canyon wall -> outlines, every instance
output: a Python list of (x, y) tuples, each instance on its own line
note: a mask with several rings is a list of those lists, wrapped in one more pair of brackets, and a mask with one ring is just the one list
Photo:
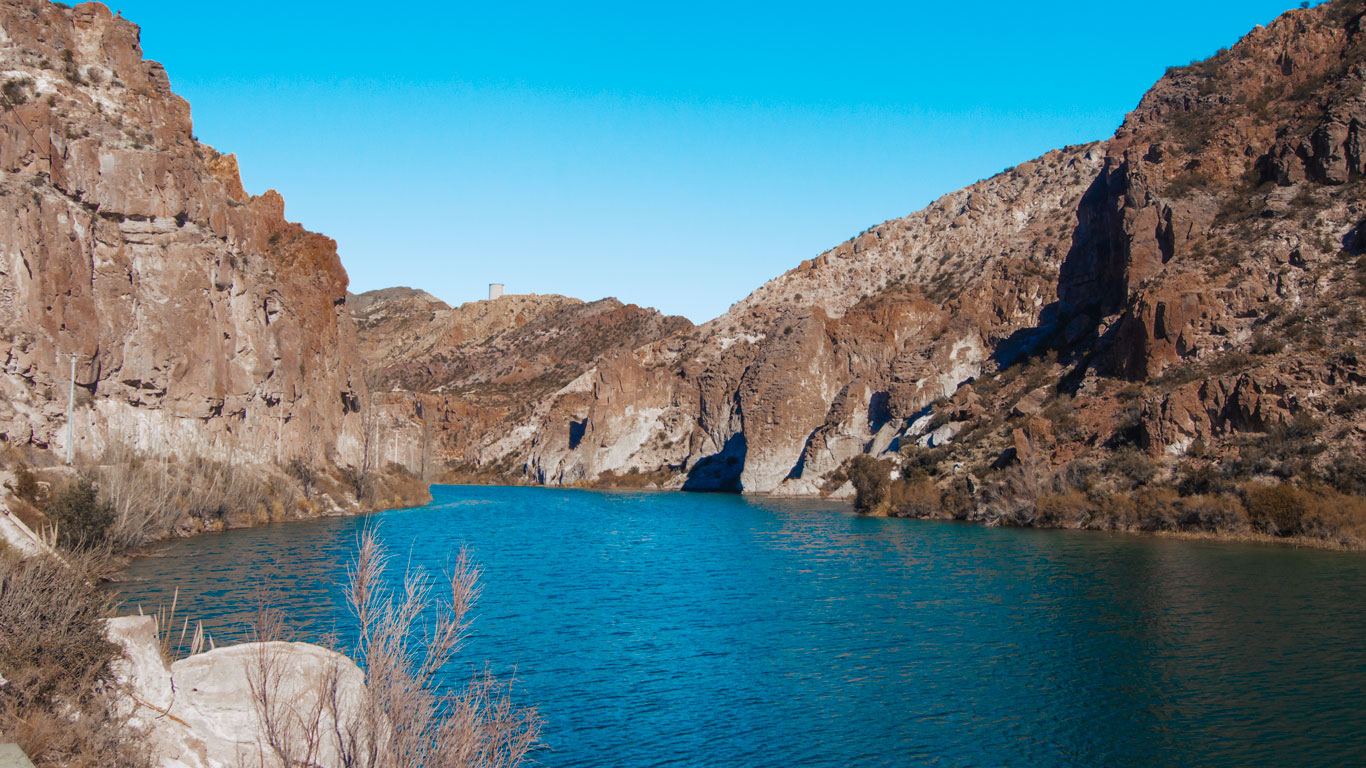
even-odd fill
[(1361, 451), (1364, 435), (1356, 415), (1366, 401), (1360, 358), (1366, 276), (1362, 133), (1366, 120), (1366, 39), (1359, 7), (1341, 0), (1288, 13), (1205, 61), (1168, 70), (1109, 141), (1060, 149), (939, 199), (920, 212), (873, 227), (762, 286), (719, 318), (694, 329), (665, 330), (631, 350), (607, 350), (580, 374), (475, 442), (472, 461), (505, 479), (554, 484), (593, 483), (635, 475), (662, 487), (798, 494), (851, 494), (844, 468), (855, 455), (903, 458), (919, 449), (944, 449), (954, 471), (974, 478), (1025, 461), (1045, 472), (1133, 447), (1156, 459), (1191, 457), (1216, 463), (1250, 461), (1249, 435), (1313, 434), (1306, 468)]
[(380, 455), (423, 475), (451, 479), (505, 479), (516, 468), (483, 462), (488, 455), (507, 456), (492, 447), (504, 441), (518, 442), (536, 420), (536, 405), (588, 371), (604, 356), (625, 355), (645, 342), (693, 328), (687, 320), (610, 299), (588, 302), (556, 295), (506, 295), (453, 308), (420, 290), (395, 288), (361, 294), (350, 301), (376, 401)]
[(244, 192), (235, 160), (196, 140), (188, 102), (173, 93), (165, 69), (141, 55), (138, 27), (95, 2), (69, 7), (40, 0), (2, 0), (0, 18), (0, 268), (0, 440), (15, 447), (65, 453), (70, 358), (75, 356), (75, 453), (80, 461), (98, 462), (113, 449), (129, 448), (145, 455), (280, 464), (299, 459), (310, 464), (359, 467), (366, 461), (361, 407), (369, 397), (347, 303), (347, 278), (332, 240), (286, 220), (284, 200), (273, 191), (253, 196)]

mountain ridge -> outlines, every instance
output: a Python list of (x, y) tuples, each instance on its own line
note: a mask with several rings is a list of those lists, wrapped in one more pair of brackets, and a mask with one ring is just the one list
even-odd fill
[[(1216, 487), (1238, 490), (1239, 514), (1252, 516), (1260, 486), (1286, 487), (1300, 505), (1355, 489), (1362, 435), (1352, 404), (1364, 398), (1354, 344), (1360, 334), (1361, 296), (1355, 291), (1363, 221), (1361, 185), (1366, 96), (1362, 11), (1353, 3), (1338, 1), (1288, 12), (1208, 60), (1173, 68), (1146, 93), (1111, 139), (1054, 151), (951, 194), (908, 216), (885, 222), (765, 283), (721, 316), (687, 332), (658, 337), (624, 355), (611, 355), (534, 406), (531, 418), (481, 452), (475, 461), (506, 479), (550, 484), (611, 483), (633, 474), (665, 488), (853, 496), (860, 485), (955, 499), (934, 513), (882, 499), (866, 505), (880, 510), (1029, 524), (1048, 522), (1039, 510), (1066, 498), (1075, 508), (1057, 525), (1171, 528), (1171, 520), (1117, 522), (1100, 497), (1172, 492), (1190, 472), (1217, 475)], [(1234, 523), (1282, 533), (1303, 528), (1241, 518)], [(1290, 434), (1293, 451), (1273, 446)], [(1116, 468), (1127, 462), (1141, 483)], [(884, 463), (869, 476), (865, 459)]]

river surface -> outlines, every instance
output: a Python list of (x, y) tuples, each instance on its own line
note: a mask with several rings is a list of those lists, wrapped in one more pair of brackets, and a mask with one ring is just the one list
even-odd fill
[(470, 643), (444, 674), (455, 684), (486, 663), (504, 678), (515, 673), (517, 700), (538, 706), (547, 723), (537, 763), (547, 766), (1314, 766), (1366, 765), (1366, 556), (1280, 547), (1089, 533), (994, 529), (960, 524), (865, 518), (830, 503), (713, 495), (436, 486), (432, 505), (370, 516), (289, 523), (171, 542), (132, 564), (118, 590), (126, 612), (167, 603), (179, 588), (179, 614), (200, 618), (219, 644), (242, 639), (256, 590), (275, 592), (306, 633), (351, 632), (339, 585), (362, 525), (376, 521), (400, 568), (409, 562), (439, 571), (464, 544), (483, 568), (484, 591)]

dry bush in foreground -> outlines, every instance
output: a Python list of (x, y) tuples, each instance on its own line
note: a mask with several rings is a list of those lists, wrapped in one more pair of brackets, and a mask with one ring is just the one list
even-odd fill
[(277, 610), (260, 610), (255, 629), (259, 652), (249, 672), (249, 682), (264, 732), (263, 762), (269, 756), (282, 768), (332, 764), (348, 768), (502, 768), (520, 765), (539, 741), (541, 720), (535, 709), (514, 707), (505, 686), (486, 671), (453, 693), (441, 694), (437, 674), (462, 646), (470, 623), (469, 612), (479, 594), (478, 573), (463, 550), (446, 580), (439, 584), (421, 570), (408, 569), (400, 593), (384, 583), (389, 557), (371, 529), (362, 534), (357, 558), (348, 573), (347, 598), (360, 632), (352, 653), (364, 674), (364, 686), (358, 689), (344, 685), (345, 670), (337, 663), (322, 673), (304, 697), (289, 691), (279, 645), (268, 642), (284, 637), (284, 624)]
[(119, 707), (120, 693), (110, 668), (119, 651), (104, 635), (105, 598), (91, 585), (99, 566), (90, 556), (68, 556), (65, 562), (54, 557), (19, 558), (0, 551), (0, 669), (8, 680), (0, 689), (0, 742), (16, 741), (39, 768), (142, 768), (151, 764), (140, 743), (140, 732), (129, 725), (126, 707)]

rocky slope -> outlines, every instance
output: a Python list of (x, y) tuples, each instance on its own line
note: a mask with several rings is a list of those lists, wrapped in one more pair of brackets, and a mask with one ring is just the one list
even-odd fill
[(405, 288), (392, 288), (353, 296), (351, 304), (372, 386), (376, 392), (380, 452), (413, 470), (440, 476), (479, 474), (478, 459), (507, 434), (532, 423), (532, 406), (588, 371), (603, 356), (625, 355), (646, 342), (693, 328), (688, 320), (608, 299), (590, 302), (553, 295), (505, 295), (495, 300), (472, 302), (453, 308), (423, 292)]
[(850, 458), (867, 453), (921, 466), (920, 448), (940, 448), (928, 462), (940, 485), (966, 486), (965, 515), (1003, 515), (987, 488), (1029, 467), (1025, 507), (1068, 467), (1105, 464), (1136, 449), (1159, 478), (1200, 467), (1246, 478), (1336, 475), (1346, 488), (1344, 461), (1362, 448), (1366, 375), (1358, 361), (1366, 276), (1362, 173), (1366, 94), (1366, 39), (1359, 4), (1338, 1), (1288, 13), (1205, 62), (1170, 69), (1109, 141), (1059, 150), (947, 196), (911, 216), (879, 225), (768, 283), (711, 323), (608, 358), (537, 405), (532, 422), (481, 452), (480, 462), (505, 465), (534, 482), (571, 483), (634, 471), (665, 479), (669, 487), (812, 494), (843, 488)]
[(142, 58), (137, 27), (96, 2), (69, 7), (40, 0), (2, 0), (0, 12), (0, 269), (0, 437), (9, 447), (65, 453), (70, 355), (76, 359), (75, 453), (81, 462), (97, 464), (113, 453), (271, 465), (300, 461), (316, 467), (362, 467), (366, 457), (361, 409), (368, 396), (346, 299), (347, 279), (332, 240), (285, 221), (283, 199), (273, 191), (255, 197), (244, 192), (233, 156), (220, 154), (194, 138), (189, 105), (173, 93), (162, 65)]

